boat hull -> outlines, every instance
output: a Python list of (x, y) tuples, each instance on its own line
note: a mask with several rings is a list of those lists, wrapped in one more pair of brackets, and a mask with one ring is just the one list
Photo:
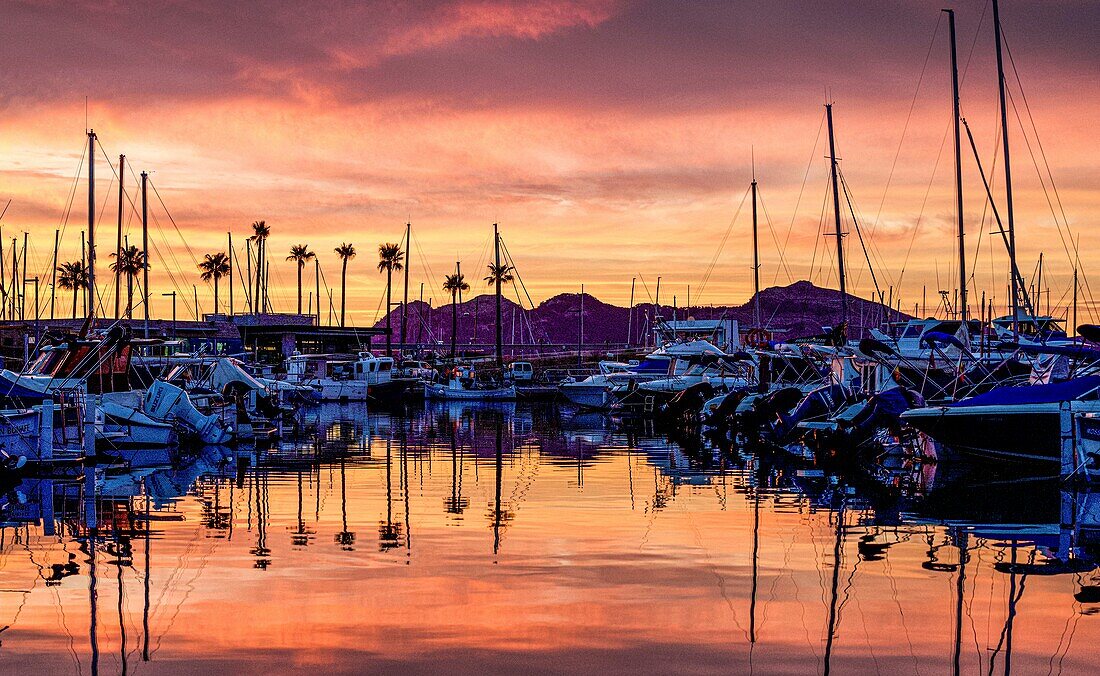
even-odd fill
[(1024, 406), (927, 407), (908, 411), (901, 415), (902, 420), (947, 447), (974, 454), (1034, 462), (1061, 462), (1060, 416), (1058, 404), (1035, 404)]
[(424, 389), (425, 397), (429, 399), (446, 400), (481, 401), (507, 401), (516, 399), (516, 390), (514, 386), (505, 388), (485, 389), (465, 389), (453, 388), (439, 384), (425, 384)]
[(586, 408), (597, 409), (607, 408), (610, 402), (608, 385), (604, 384), (599, 385), (582, 383), (563, 383), (559, 388), (564, 397), (573, 404)]

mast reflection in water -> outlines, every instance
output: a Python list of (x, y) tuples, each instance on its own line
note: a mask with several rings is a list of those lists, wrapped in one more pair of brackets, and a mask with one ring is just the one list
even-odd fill
[(244, 452), (218, 448), (126, 474), (94, 467), (71, 477), (23, 480), (3, 487), (0, 538), (0, 663), (8, 673), (196, 673), (319, 669), (327, 673), (401, 670), (482, 673), (487, 671), (805, 673), (1091, 673), (1100, 636), (1099, 499), (1049, 481), (1010, 480), (941, 467), (911, 467), (906, 476), (839, 478), (791, 467), (774, 454), (712, 451), (695, 441), (649, 429), (625, 429), (601, 416), (520, 405), (443, 404), (404, 412), (368, 412), (357, 406), (325, 406), (310, 413), (299, 439)]

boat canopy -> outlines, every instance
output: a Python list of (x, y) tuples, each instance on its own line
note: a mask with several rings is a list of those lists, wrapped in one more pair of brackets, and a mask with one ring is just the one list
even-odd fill
[(1056, 403), (1081, 399), (1100, 388), (1100, 375), (1082, 377), (1058, 383), (1026, 386), (1001, 387), (965, 400), (947, 405), (956, 408), (982, 406), (993, 406)]
[(1100, 349), (1078, 345), (1058, 345), (1024, 344), (1007, 342), (997, 345), (998, 349), (1005, 350), (1018, 350), (1031, 354), (1047, 354), (1060, 355), (1075, 359), (1090, 360), (1100, 360)]
[(927, 345), (932, 348), (935, 344), (940, 344), (952, 346), (962, 349), (966, 347), (963, 342), (958, 339), (955, 335), (948, 334), (943, 332), (933, 330), (927, 332), (921, 336), (920, 341), (921, 345)]

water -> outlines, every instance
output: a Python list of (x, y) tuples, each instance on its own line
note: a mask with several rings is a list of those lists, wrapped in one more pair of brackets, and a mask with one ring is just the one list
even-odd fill
[(945, 466), (898, 471), (885, 479), (834, 480), (762, 457), (717, 454), (645, 429), (626, 430), (605, 418), (540, 406), (433, 405), (405, 416), (334, 406), (312, 412), (302, 439), (239, 457), (215, 448), (170, 468), (147, 468), (127, 474), (96, 472), (56, 481), (25, 481), (9, 489), (0, 538), (0, 671), (7, 673), (269, 673), (275, 669), (319, 673), (407, 672), (432, 673), (952, 673), (1090, 674), (1100, 633), (1100, 584), (1090, 494), (1061, 492), (1057, 483), (945, 478)]

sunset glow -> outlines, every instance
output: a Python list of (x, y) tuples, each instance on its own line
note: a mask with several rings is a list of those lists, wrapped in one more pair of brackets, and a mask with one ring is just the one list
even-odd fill
[[(148, 171), (180, 234), (154, 199), (153, 313), (165, 317), (173, 284), (188, 304), (196, 282), (203, 311), (210, 311), (213, 290), (199, 282), (192, 257), (224, 249), (228, 230), (241, 245), (253, 219), (271, 225), (272, 299), (278, 312), (294, 307), (294, 267), (283, 260), (290, 245), (304, 242), (317, 252), (330, 287), (340, 271), (333, 247), (353, 241), (361, 253), (349, 267), (349, 321), (366, 326), (379, 316), (385, 279), (375, 271), (377, 243), (400, 240), (406, 220), (413, 223), (410, 295), (442, 304), (442, 275), (459, 259), (481, 278), (496, 221), (535, 302), (579, 289), (624, 305), (634, 276), (661, 283), (684, 304), (689, 284), (693, 303), (743, 303), (751, 291), (748, 203), (733, 222), (755, 168), (768, 224), (762, 235), (762, 279), (767, 286), (808, 278), (823, 286), (836, 286), (831, 239), (820, 235), (827, 180), (822, 103), (834, 101), (841, 164), (868, 247), (866, 257), (853, 233), (847, 240), (854, 292), (866, 297), (874, 293), (866, 259), (909, 311), (923, 294), (956, 287), (949, 64), (943, 5), (957, 9), (963, 108), (999, 201), (1003, 202), (992, 28), (986, 3), (978, 1), (850, 4), (604, 2), (460, 0), (434, 3), (268, 3), (257, 6), (204, 2), (161, 4), (22, 2), (6, 5), (0, 35), (6, 78), (0, 97), (0, 204), (12, 201), (3, 221), (4, 242), (30, 231), (30, 274), (48, 275), (54, 230), (63, 229), (61, 260), (77, 257), (88, 204), (82, 179), (65, 217), (89, 125), (113, 163), (123, 152), (135, 172)], [(1096, 32), (1100, 17), (1091, 2), (1004, 3), (1002, 18), (1013, 64), (1008, 75), (1020, 268), (1030, 280), (1040, 252), (1045, 255), (1044, 285), (1055, 313), (1067, 306), (1077, 236), (1086, 273), (1100, 237), (1093, 224), (1100, 209)], [(974, 295), (987, 291), (1003, 309), (1008, 270), (969, 149), (964, 145), (964, 180)], [(100, 275), (104, 275), (115, 232), (117, 186), (102, 154), (96, 158)], [(140, 222), (128, 206), (124, 218), (130, 238), (140, 235)], [(700, 282), (734, 221), (709, 284)]]

